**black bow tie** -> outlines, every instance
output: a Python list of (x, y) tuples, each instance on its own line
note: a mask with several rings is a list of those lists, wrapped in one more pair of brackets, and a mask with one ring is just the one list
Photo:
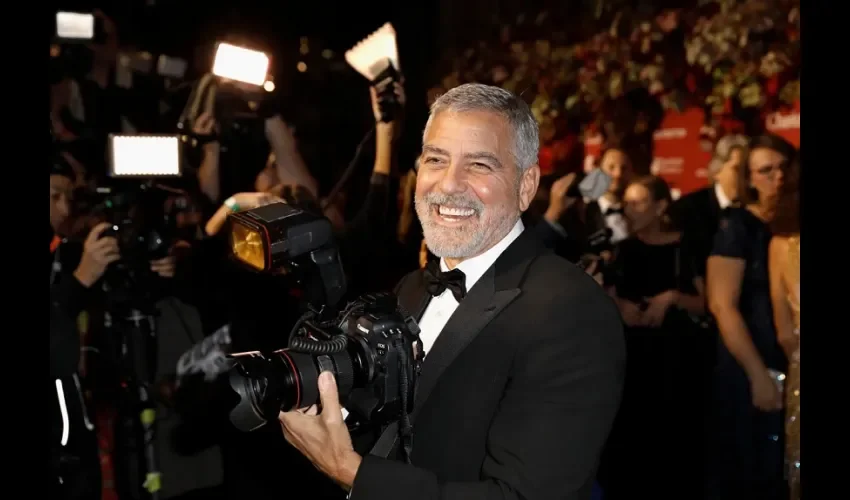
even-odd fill
[(608, 216), (618, 214), (622, 215), (625, 213), (624, 212), (623, 208), (619, 207), (611, 207), (609, 208), (603, 212), (603, 216)]
[(446, 289), (450, 290), (459, 303), (466, 295), (465, 274), (459, 269), (443, 272), (440, 267), (439, 261), (431, 260), (427, 265), (424, 271), (424, 275), (426, 282), (426, 289), (434, 297), (440, 296)]

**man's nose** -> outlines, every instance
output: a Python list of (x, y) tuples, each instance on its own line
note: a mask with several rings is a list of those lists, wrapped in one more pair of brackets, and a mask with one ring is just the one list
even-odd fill
[(58, 207), (59, 212), (62, 217), (66, 217), (71, 214), (70, 213), (70, 206), (68, 202), (67, 201), (63, 201), (59, 203), (57, 209)]
[(444, 193), (455, 193), (464, 191), (466, 187), (466, 181), (463, 169), (452, 163), (448, 168), (444, 169), (439, 184), (440, 190)]

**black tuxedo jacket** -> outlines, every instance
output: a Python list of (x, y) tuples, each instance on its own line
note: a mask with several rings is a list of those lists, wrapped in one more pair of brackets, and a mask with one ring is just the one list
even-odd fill
[(704, 276), (705, 266), (707, 259), (711, 252), (715, 235), (718, 229), (721, 208), (713, 185), (686, 195), (675, 202), (669, 210), (670, 217), (675, 226), (682, 231), (685, 238), (691, 247), (700, 267), (699, 271)]
[[(625, 365), (624, 335), (619, 311), (600, 286), (577, 267), (545, 250), (532, 231), (526, 231), (511, 244), (468, 293), (438, 337), (423, 364), (416, 395), (412, 466), (397, 460), (395, 450), (388, 459), (365, 455), (350, 492), (352, 500), (472, 500), (497, 499), (552, 500), (589, 499), (599, 457), (620, 401)], [(414, 271), (401, 281), (397, 289), (400, 303), (419, 319), (429, 301), (421, 271)]]

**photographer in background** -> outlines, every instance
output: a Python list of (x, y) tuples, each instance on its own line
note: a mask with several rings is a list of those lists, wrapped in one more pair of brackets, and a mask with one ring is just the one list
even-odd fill
[(87, 414), (78, 373), (81, 355), (81, 341), (74, 321), (86, 303), (87, 287), (81, 283), (105, 271), (106, 264), (100, 269), (98, 263), (112, 260), (112, 247), (108, 241), (76, 269), (75, 274), (54, 285), (61, 270), (58, 251), (62, 241), (60, 235), (69, 220), (75, 180), (74, 169), (58, 154), (50, 164), (50, 239), (51, 261), (50, 314), (50, 373), (52, 398), (50, 422), (50, 496), (54, 498), (100, 500), (100, 465), (95, 434)]
[(102, 10), (96, 9), (92, 11), (102, 36), (83, 44), (57, 46), (58, 54), (50, 59), (55, 70), (57, 83), (53, 87), (51, 95), (51, 126), (58, 139), (71, 151), (75, 158), (87, 166), (92, 177), (101, 178), (106, 172), (105, 154), (108, 134), (122, 132), (128, 126), (132, 129), (132, 125), (127, 119), (128, 104), (135, 98), (130, 96), (131, 89), (118, 83), (116, 75), (119, 47), (118, 29), (115, 23)]
[(283, 119), (279, 111), (280, 105), (277, 94), (273, 92), (262, 96), (251, 113), (239, 112), (240, 118), (235, 118), (234, 106), (245, 106), (250, 97), (242, 94), (238, 87), (225, 86), (215, 75), (205, 74), (195, 85), (181, 117), (179, 127), (186, 127), (199, 143), (199, 152), (197, 177), (200, 190), (214, 206), (235, 193), (253, 190), (258, 176), (267, 168), (270, 150), (276, 160), (274, 164), (279, 182), (295, 183), (306, 187), (318, 197), (318, 184), (309, 172), (300, 154), (291, 128)]
[[(82, 231), (85, 236), (73, 234), (80, 220), (73, 212), (75, 174), (73, 169), (62, 156), (55, 156), (50, 165), (50, 216), (51, 284), (58, 287), (55, 292), (55, 298), (61, 309), (74, 319), (87, 305), (92, 287), (105, 273), (110, 265), (121, 258), (117, 240), (113, 237), (102, 235), (112, 225), (104, 221), (95, 225), (88, 231)], [(170, 278), (174, 276), (176, 263), (176, 256), (170, 255), (150, 262), (150, 270), (162, 278)], [(74, 269), (68, 276), (62, 276), (66, 264)]]
[[(142, 484), (134, 479), (124, 477), (121, 467), (129, 455), (112, 452), (126, 445), (127, 433), (121, 434), (125, 427), (115, 419), (128, 411), (127, 419), (138, 419), (136, 409), (128, 410), (127, 399), (135, 397), (123, 387), (131, 362), (122, 346), (130, 337), (126, 336), (126, 315), (134, 308), (140, 308), (155, 316), (156, 362), (155, 381), (166, 381), (175, 370), (177, 357), (194, 342), (202, 338), (199, 328), (180, 302), (161, 300), (168, 295), (167, 287), (160, 287), (163, 278), (174, 278), (177, 265), (176, 255), (172, 254), (146, 263), (151, 281), (140, 282), (135, 279), (122, 285), (128, 289), (111, 289), (105, 294), (103, 279), (123, 257), (118, 237), (108, 233), (114, 226), (109, 222), (102, 222), (97, 210), (80, 212), (84, 204), (75, 202), (74, 172), (60, 154), (51, 162), (50, 181), (51, 267), (51, 306), (67, 320), (76, 343), (76, 348), (68, 347), (72, 342), (56, 343), (51, 334), (51, 353), (58, 352), (57, 356), (74, 356), (74, 373), (60, 377), (65, 398), (74, 402), (73, 409), (84, 413), (89, 405), (91, 418), (85, 417), (85, 428), (96, 432), (103, 458), (104, 489), (116, 488), (131, 492)], [(94, 468), (100, 468), (95, 442)], [(171, 468), (172, 477), (188, 478), (189, 474), (180, 475)], [(146, 296), (142, 304), (136, 304), (134, 296)], [(63, 422), (61, 412), (58, 405), (56, 422)], [(185, 339), (186, 335), (191, 336), (188, 344), (180, 344), (179, 339)], [(190, 488), (194, 485), (185, 479), (180, 485)], [(144, 302), (153, 300), (150, 312)], [(99, 482), (91, 482), (98, 486), (96, 498), (100, 498)], [(70, 413), (72, 406), (66, 401), (65, 406)], [(86, 347), (81, 353), (80, 344)]]
[[(62, 156), (55, 156), (51, 162), (50, 167), (51, 285), (51, 296), (63, 312), (73, 319), (86, 307), (89, 299), (89, 290), (103, 275), (110, 264), (117, 261), (120, 257), (117, 240), (111, 237), (101, 238), (102, 233), (110, 226), (104, 222), (96, 226), (86, 235), (81, 255), (78, 248), (70, 249), (65, 238), (73, 225), (72, 208), (74, 193), (75, 173)], [(67, 276), (63, 276), (63, 264), (72, 263), (74, 271)]]

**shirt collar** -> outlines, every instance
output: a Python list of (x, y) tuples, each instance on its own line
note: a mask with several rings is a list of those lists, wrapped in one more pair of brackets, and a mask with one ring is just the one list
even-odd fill
[(714, 186), (714, 190), (720, 207), (722, 210), (728, 207), (733, 203), (729, 198), (724, 192), (720, 184), (716, 183)]
[(616, 208), (620, 206), (620, 202), (614, 202), (610, 201), (607, 197), (603, 196), (598, 199), (597, 202), (601, 211), (603, 214), (607, 211), (612, 208)]
[[(520, 236), (524, 229), (524, 225), (520, 218), (513, 227), (510, 232), (497, 243), (481, 254), (461, 262), (455, 267), (464, 273), (466, 289), (470, 290), (473, 286), (494, 263), (509, 245)], [(440, 258), (440, 267), (444, 272), (449, 270), (444, 259)]]

